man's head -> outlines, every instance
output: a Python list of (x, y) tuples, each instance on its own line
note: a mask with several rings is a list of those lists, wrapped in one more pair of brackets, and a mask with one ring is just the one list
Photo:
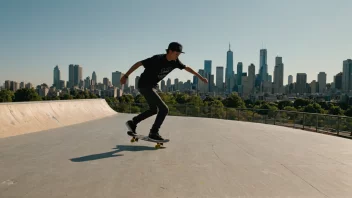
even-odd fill
[(171, 42), (168, 47), (168, 49), (166, 49), (167, 53), (168, 59), (172, 60), (176, 60), (181, 53), (185, 53), (182, 50), (182, 45), (180, 43), (176, 42)]

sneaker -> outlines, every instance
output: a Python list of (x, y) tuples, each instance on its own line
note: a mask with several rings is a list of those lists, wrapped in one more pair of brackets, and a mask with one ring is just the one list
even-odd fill
[(126, 122), (126, 125), (130, 130), (131, 131), (135, 134), (137, 135), (136, 130), (137, 125), (131, 120), (130, 120)]
[(164, 141), (164, 139), (160, 136), (158, 132), (154, 132), (153, 134), (151, 131), (151, 134), (150, 132), (148, 137), (153, 140), (160, 141)]

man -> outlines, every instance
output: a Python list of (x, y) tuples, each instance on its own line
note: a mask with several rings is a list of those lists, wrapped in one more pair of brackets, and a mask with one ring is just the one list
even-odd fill
[(185, 69), (187, 71), (192, 74), (197, 76), (201, 80), (206, 83), (209, 81), (196, 72), (191, 68), (183, 64), (178, 58), (181, 53), (183, 53), (181, 44), (177, 42), (171, 42), (166, 50), (167, 54), (158, 54), (138, 62), (133, 65), (124, 76), (120, 79), (121, 84), (125, 84), (127, 79), (130, 74), (138, 68), (143, 65), (145, 69), (143, 73), (141, 74), (138, 85), (139, 92), (143, 95), (149, 105), (149, 109), (142, 113), (134, 117), (133, 119), (126, 122), (127, 127), (134, 133), (136, 134), (136, 128), (138, 123), (147, 118), (156, 114), (157, 114), (155, 121), (153, 125), (150, 130), (149, 138), (156, 140), (164, 140), (159, 134), (159, 130), (169, 110), (167, 106), (157, 93), (155, 88), (160, 81), (172, 71), (177, 68), (181, 70)]

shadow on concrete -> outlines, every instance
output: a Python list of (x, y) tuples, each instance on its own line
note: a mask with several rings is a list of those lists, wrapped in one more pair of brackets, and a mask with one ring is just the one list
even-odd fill
[[(155, 147), (141, 146), (120, 145), (119, 145), (117, 145), (116, 148), (112, 148), (117, 150), (114, 151), (96, 154), (95, 154), (69, 159), (73, 162), (81, 162), (97, 160), (101, 159), (114, 157), (123, 156), (123, 154), (116, 154), (123, 151), (129, 151), (133, 152), (140, 151), (153, 150), (157, 150)], [(162, 147), (158, 149), (162, 149), (166, 147)]]

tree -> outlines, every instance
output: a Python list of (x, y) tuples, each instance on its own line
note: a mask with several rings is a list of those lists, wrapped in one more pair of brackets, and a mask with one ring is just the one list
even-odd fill
[(252, 101), (253, 100), (247, 99), (245, 100), (244, 101), (246, 108), (253, 108), (254, 104)]
[(63, 94), (61, 97), (60, 95), (60, 100), (71, 100), (74, 98), (68, 93)]
[(299, 98), (295, 100), (293, 106), (297, 109), (303, 108), (311, 103), (309, 100)]
[(337, 115), (343, 115), (343, 110), (338, 106), (331, 106), (328, 112), (330, 113), (328, 114)]
[(11, 91), (6, 89), (5, 90), (1, 90), (0, 93), (0, 102), (12, 102), (14, 97), (14, 92)]
[(17, 90), (15, 93), (15, 97), (14, 97), (16, 102), (29, 101), (41, 101), (42, 99), (36, 91), (35, 89), (31, 88), (24, 88)]
[(134, 99), (135, 103), (139, 104), (143, 104), (147, 103), (145, 98), (142, 94), (138, 94)]
[(293, 105), (294, 104), (290, 101), (286, 100), (285, 101), (281, 101), (278, 103), (278, 107), (281, 111), (282, 110), (286, 107), (292, 107)]
[(345, 111), (345, 115), (351, 117), (352, 117), (352, 107), (350, 107)]
[(174, 95), (175, 99), (178, 104), (186, 104), (188, 100), (189, 96), (186, 94), (182, 93), (178, 93)]
[(134, 99), (133, 96), (128, 94), (129, 95), (125, 94), (127, 95), (123, 95), (120, 97), (118, 99), (120, 103), (129, 104), (134, 103)]
[(305, 112), (312, 113), (324, 113), (324, 111), (318, 103), (312, 103), (314, 104), (310, 104), (304, 107), (303, 111)]
[(223, 100), (223, 104), (227, 107), (236, 108), (245, 108), (245, 105), (243, 101), (237, 94), (233, 93), (229, 96), (229, 97)]

